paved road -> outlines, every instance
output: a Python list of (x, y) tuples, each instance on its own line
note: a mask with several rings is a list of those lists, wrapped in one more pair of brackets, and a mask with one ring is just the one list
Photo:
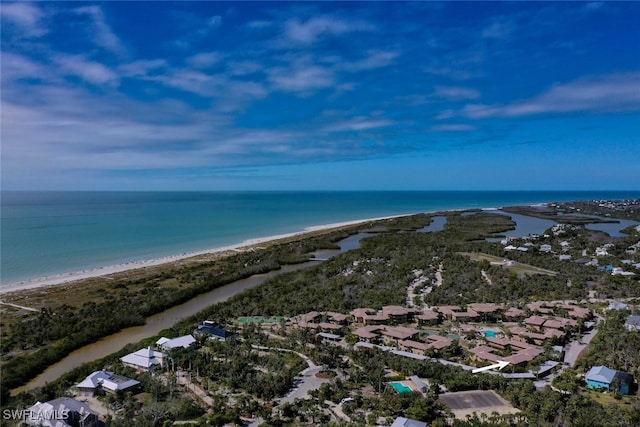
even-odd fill
[[(596, 326), (592, 330), (586, 333), (582, 339), (578, 341), (572, 341), (568, 346), (565, 352), (564, 362), (569, 364), (569, 366), (574, 366), (580, 354), (588, 345), (598, 331)], [(603, 319), (599, 318), (597, 319), (600, 321)]]

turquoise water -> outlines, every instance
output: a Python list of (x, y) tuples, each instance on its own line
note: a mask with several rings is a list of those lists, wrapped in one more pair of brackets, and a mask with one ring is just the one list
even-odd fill
[(495, 331), (484, 331), (483, 333), (485, 337), (489, 338), (490, 337), (494, 338), (494, 337), (498, 336), (497, 335)]
[(1, 283), (6, 284), (56, 274), (236, 244), (249, 239), (300, 231), (310, 226), (392, 215), (451, 209), (494, 207), (555, 201), (638, 198), (640, 192), (599, 192), (1, 192)]
[(412, 392), (412, 390), (411, 388), (406, 386), (401, 383), (397, 382), (391, 382), (390, 385), (395, 389), (397, 393), (405, 393)]

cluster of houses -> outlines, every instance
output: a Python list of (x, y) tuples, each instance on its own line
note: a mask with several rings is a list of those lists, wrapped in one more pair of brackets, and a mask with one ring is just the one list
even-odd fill
[(167, 353), (173, 349), (178, 348), (187, 348), (197, 342), (195, 336), (205, 336), (220, 341), (227, 341), (235, 338), (235, 334), (218, 325), (214, 322), (208, 321), (204, 321), (198, 325), (192, 334), (170, 339), (162, 336), (156, 343), (157, 350), (150, 346), (124, 356), (120, 359), (123, 364), (138, 371), (144, 371), (153, 373), (157, 369), (163, 369), (167, 367), (168, 357)]
[[(590, 310), (570, 304), (555, 304), (539, 302), (529, 304), (523, 309), (497, 304), (473, 303), (464, 307), (456, 306), (436, 306), (426, 309), (397, 306), (384, 306), (380, 311), (367, 308), (358, 308), (351, 311), (349, 315), (335, 312), (321, 312), (313, 311), (290, 319), (294, 326), (320, 331), (320, 337), (332, 340), (341, 340), (339, 333), (350, 331), (363, 343), (392, 346), (406, 352), (422, 355), (429, 350), (437, 353), (453, 344), (453, 340), (449, 337), (418, 329), (419, 326), (436, 325), (444, 321), (457, 322), (451, 329), (459, 333), (484, 332), (486, 322), (505, 321), (500, 332), (492, 332), (492, 336), (486, 338), (486, 344), (469, 350), (473, 359), (493, 361), (500, 357), (515, 365), (526, 364), (544, 352), (540, 346), (547, 340), (564, 337), (574, 329), (581, 325), (591, 326), (587, 321), (592, 315)], [(507, 360), (495, 352), (510, 352)]]
[[(557, 254), (559, 261), (570, 261), (573, 257), (568, 252), (571, 247), (570, 243), (566, 240), (559, 242), (560, 252), (555, 251), (553, 245), (546, 243), (537, 245), (532, 242), (538, 239), (540, 235), (531, 235), (524, 237), (509, 237), (501, 240), (505, 252), (517, 251), (524, 252), (528, 252), (533, 248), (537, 248), (540, 253)], [(628, 276), (633, 276), (637, 274), (631, 271), (627, 271), (622, 267), (615, 267), (611, 265), (600, 265), (599, 261), (603, 258), (610, 257), (609, 250), (615, 246), (613, 243), (607, 243), (597, 247), (591, 257), (587, 256), (587, 251), (583, 250), (582, 257), (577, 258), (575, 262), (582, 265), (598, 267), (599, 270), (609, 272), (613, 275)], [(577, 228), (576, 226), (565, 224), (557, 224), (550, 228), (552, 233), (555, 237), (564, 234), (569, 230)], [(632, 255), (637, 254), (640, 249), (640, 241), (626, 249), (626, 253)], [(634, 261), (629, 259), (624, 259), (621, 263), (635, 268), (640, 270), (640, 263)], [(505, 260), (504, 264), (513, 264), (513, 261)], [(636, 227), (640, 232), (640, 225)], [(550, 237), (548, 234), (543, 237)]]
[[(169, 359), (168, 352), (176, 348), (186, 348), (197, 342), (194, 336), (202, 336), (221, 341), (225, 341), (235, 339), (236, 335), (223, 327), (211, 321), (203, 321), (191, 334), (171, 339), (164, 337), (160, 338), (156, 343), (157, 350), (150, 346), (124, 356), (120, 360), (124, 366), (130, 367), (139, 372), (149, 372), (153, 374), (166, 368)], [(47, 402), (38, 402), (29, 409), (28, 416), (24, 421), (27, 425), (35, 426), (54, 427), (80, 426), (85, 427), (97, 427), (101, 425), (98, 414), (85, 403), (69, 397), (63, 397)], [(89, 396), (111, 394), (119, 394), (127, 392), (136, 393), (140, 388), (140, 382), (106, 370), (100, 370), (92, 373), (75, 386), (78, 396)]]

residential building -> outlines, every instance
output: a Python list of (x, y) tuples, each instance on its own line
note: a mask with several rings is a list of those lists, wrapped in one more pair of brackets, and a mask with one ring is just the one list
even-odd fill
[(633, 385), (633, 376), (627, 373), (616, 371), (605, 366), (594, 366), (589, 370), (585, 376), (585, 379), (587, 383), (587, 387), (591, 389), (603, 389), (610, 390), (613, 386), (617, 386), (617, 391), (628, 396), (632, 383)]
[(150, 345), (149, 347), (141, 349), (133, 353), (128, 354), (120, 359), (125, 366), (131, 367), (139, 371), (143, 371), (152, 372), (156, 369), (163, 369), (166, 365), (166, 354), (158, 351), (154, 351)]
[(427, 423), (403, 417), (397, 417), (391, 425), (391, 427), (427, 427)]
[(200, 323), (193, 333), (195, 335), (208, 335), (210, 339), (215, 339), (220, 341), (224, 341), (231, 340), (236, 338), (236, 334), (227, 330), (216, 323), (211, 321), (205, 321)]
[(192, 345), (196, 342), (195, 338), (191, 334), (171, 339), (164, 337), (160, 338), (156, 343), (159, 348), (165, 351), (168, 351), (175, 348), (187, 348)]
[(89, 396), (98, 395), (102, 395), (106, 393), (114, 394), (120, 392), (133, 391), (137, 389), (141, 382), (104, 370), (94, 372), (88, 376), (82, 381), (75, 386), (80, 395), (85, 395)]
[(631, 315), (629, 316), (628, 316), (625, 322), (625, 328), (629, 331), (640, 331), (640, 315)]
[(62, 397), (44, 403), (38, 402), (30, 408), (27, 417), (24, 421), (28, 426), (51, 427), (99, 427), (99, 417), (87, 404), (68, 397)]

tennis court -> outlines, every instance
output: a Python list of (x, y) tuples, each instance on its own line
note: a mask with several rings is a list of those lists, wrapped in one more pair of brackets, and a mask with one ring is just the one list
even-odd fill
[(465, 419), (466, 416), (473, 413), (490, 415), (493, 411), (501, 414), (516, 413), (520, 411), (513, 407), (504, 399), (492, 390), (475, 390), (473, 391), (468, 391), (448, 393), (440, 395), (440, 399), (451, 409), (457, 419)]
[(264, 324), (277, 324), (286, 319), (282, 316), (244, 316), (242, 317), (238, 317), (237, 321), (241, 324), (259, 323)]

